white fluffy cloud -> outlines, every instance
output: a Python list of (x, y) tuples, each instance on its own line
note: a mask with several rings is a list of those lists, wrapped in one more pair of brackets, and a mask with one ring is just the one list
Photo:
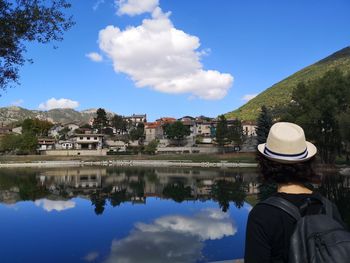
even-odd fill
[(258, 94), (247, 94), (243, 96), (242, 99), (242, 100), (247, 102), (248, 101), (256, 97)]
[(116, 0), (116, 4), (118, 7), (117, 15), (122, 15), (124, 14), (132, 16), (137, 15), (148, 12), (152, 12), (159, 4), (159, 0)]
[(225, 97), (233, 82), (233, 77), (229, 74), (224, 74), (214, 70), (204, 70), (200, 59), (207, 51), (199, 50), (200, 44), (199, 38), (186, 33), (182, 30), (176, 29), (169, 18), (170, 13), (163, 13), (159, 6), (153, 10), (151, 19), (144, 19), (141, 25), (134, 27), (129, 27), (124, 30), (111, 25), (100, 31), (99, 36), (99, 44), (100, 48), (113, 62), (115, 71), (124, 73), (130, 76), (135, 83), (137, 87), (150, 87), (156, 91), (173, 94), (187, 94), (204, 99), (220, 99)]
[(58, 99), (54, 98), (52, 98), (41, 104), (39, 105), (39, 109), (44, 110), (49, 110), (59, 108), (71, 108), (73, 109), (79, 107), (79, 102), (64, 98)]
[[(237, 232), (236, 227), (231, 219), (224, 213), (217, 209), (207, 209), (192, 217), (176, 215), (159, 218), (151, 224), (144, 224), (142, 223), (136, 224), (135, 228), (126, 238), (119, 240), (114, 240), (112, 243), (111, 253), (106, 262), (108, 263), (131, 262), (143, 262), (145, 258), (149, 262), (157, 263), (160, 262), (196, 262), (201, 256), (201, 251), (203, 247), (202, 241), (209, 240), (220, 239), (226, 236), (232, 236)], [(135, 253), (135, 247), (137, 247), (137, 253)]]
[(92, 52), (85, 55), (85, 56), (89, 58), (91, 60), (95, 62), (99, 62), (103, 61), (103, 57), (99, 54), (95, 52)]
[(50, 212), (54, 210), (59, 212), (65, 210), (70, 209), (75, 207), (75, 202), (71, 201), (56, 201), (45, 199), (35, 200), (35, 205), (39, 207), (42, 207), (45, 211)]

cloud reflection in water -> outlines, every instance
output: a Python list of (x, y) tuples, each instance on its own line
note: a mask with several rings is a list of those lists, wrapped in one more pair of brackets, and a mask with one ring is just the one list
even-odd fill
[(135, 225), (135, 229), (131, 231), (130, 235), (120, 240), (113, 240), (111, 248), (111, 253), (106, 262), (108, 263), (154, 262), (152, 263), (163, 262), (194, 262), (201, 258), (201, 252), (204, 244), (200, 241), (220, 239), (226, 236), (232, 236), (237, 232), (237, 228), (232, 220), (229, 216), (218, 209), (205, 209), (192, 217), (179, 215), (167, 216), (156, 219), (153, 223), (149, 224), (139, 223)]
[(35, 205), (39, 207), (42, 207), (45, 211), (50, 212), (54, 210), (58, 211), (58, 212), (69, 209), (74, 208), (76, 204), (74, 201), (57, 201), (45, 199), (35, 200)]

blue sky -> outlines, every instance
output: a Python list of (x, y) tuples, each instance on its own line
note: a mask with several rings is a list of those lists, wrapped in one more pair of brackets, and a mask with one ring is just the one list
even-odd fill
[(268, 0), (262, 1), (206, 0), (124, 0), (120, 2), (112, 0), (72, 0), (73, 7), (70, 11), (77, 24), (66, 34), (63, 42), (58, 43), (58, 49), (53, 49), (51, 45), (30, 44), (26, 56), (34, 60), (34, 64), (28, 64), (21, 68), (21, 85), (3, 92), (0, 98), (0, 106), (18, 105), (30, 109), (49, 109), (55, 107), (71, 107), (79, 110), (102, 107), (123, 115), (135, 113), (146, 113), (151, 121), (164, 116), (205, 115), (214, 117), (237, 108), (245, 103), (244, 97), (257, 94), (296, 71), (340, 49), (350, 45), (350, 2), (346, 0), (298, 0), (288, 1)]

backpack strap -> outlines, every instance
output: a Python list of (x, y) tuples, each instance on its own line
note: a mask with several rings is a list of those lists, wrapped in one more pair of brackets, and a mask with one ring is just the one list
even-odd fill
[(285, 199), (281, 197), (275, 196), (273, 196), (261, 202), (260, 203), (260, 204), (264, 204), (272, 206), (280, 209), (287, 213), (291, 216), (297, 221), (301, 218), (301, 215), (298, 208), (296, 206)]
[(324, 206), (326, 214), (331, 217), (333, 217), (333, 206), (331, 202), (331, 200), (330, 202), (327, 198), (323, 197), (322, 198), (322, 202)]
[(332, 202), (323, 196), (319, 193), (318, 192), (310, 199), (315, 199), (319, 201), (323, 205), (324, 211), (328, 216), (333, 217), (333, 206)]

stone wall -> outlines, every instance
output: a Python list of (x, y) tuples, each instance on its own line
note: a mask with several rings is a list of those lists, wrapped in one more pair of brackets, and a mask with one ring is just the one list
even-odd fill
[(158, 147), (157, 152), (158, 154), (175, 153), (218, 153), (218, 148), (216, 147)]
[(41, 153), (42, 155), (57, 156), (103, 156), (107, 155), (107, 149), (99, 149), (97, 150), (58, 150), (42, 151)]

